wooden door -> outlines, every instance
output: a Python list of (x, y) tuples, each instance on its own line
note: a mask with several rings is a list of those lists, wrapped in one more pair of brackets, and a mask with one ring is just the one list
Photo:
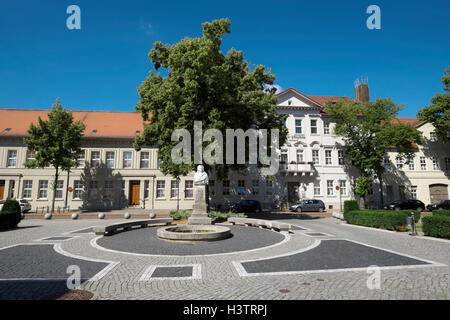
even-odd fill
[(4, 198), (5, 182), (6, 181), (2, 180), (0, 182), (0, 199), (3, 199)]
[(130, 191), (129, 204), (132, 205), (139, 205), (140, 203), (139, 199), (140, 193), (140, 182), (138, 181), (131, 181), (130, 184)]

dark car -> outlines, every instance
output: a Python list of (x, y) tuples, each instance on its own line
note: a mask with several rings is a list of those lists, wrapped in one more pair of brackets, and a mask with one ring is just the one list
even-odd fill
[(400, 210), (409, 209), (421, 211), (425, 210), (425, 206), (423, 202), (419, 200), (405, 200), (401, 201), (399, 200), (390, 203), (384, 206), (383, 209), (388, 210)]
[(237, 213), (260, 213), (262, 210), (261, 204), (259, 201), (253, 200), (241, 200), (241, 201), (231, 206), (231, 211)]
[(325, 211), (325, 205), (322, 200), (317, 200), (314, 199), (310, 200), (305, 200), (301, 201), (298, 203), (290, 206), (289, 210), (295, 212), (310, 211), (316, 211), (321, 212)]
[(438, 203), (427, 205), (426, 209), (430, 211), (437, 210), (450, 210), (450, 200), (445, 200)]

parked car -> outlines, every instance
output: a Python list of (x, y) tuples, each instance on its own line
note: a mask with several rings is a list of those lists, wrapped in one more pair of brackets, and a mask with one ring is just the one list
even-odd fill
[(298, 203), (291, 206), (289, 207), (290, 211), (296, 212), (309, 211), (313, 211), (324, 212), (325, 210), (325, 205), (323, 201), (321, 200), (317, 200), (314, 199), (310, 200), (305, 200), (301, 201)]
[(31, 209), (31, 204), (25, 199), (17, 199), (17, 201), (18, 201), (21, 208), (21, 212), (24, 213), (26, 213), (30, 211)]
[(432, 204), (427, 205), (426, 209), (430, 211), (437, 210), (450, 210), (450, 200), (445, 200), (438, 203)]
[(384, 206), (383, 209), (388, 210), (397, 210), (409, 209), (421, 211), (425, 210), (425, 206), (423, 202), (419, 200), (406, 200), (400, 201), (402, 200), (398, 200), (393, 202), (392, 202)]
[(241, 201), (237, 203), (230, 206), (230, 210), (233, 212), (238, 213), (260, 213), (262, 210), (261, 204), (259, 201), (253, 200), (241, 200)]

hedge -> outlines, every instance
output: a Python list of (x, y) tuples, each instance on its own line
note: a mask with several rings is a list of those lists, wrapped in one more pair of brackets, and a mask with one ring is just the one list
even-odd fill
[(450, 210), (435, 210), (432, 212), (433, 216), (443, 216), (450, 217)]
[(350, 224), (365, 226), (369, 227), (382, 228), (390, 230), (405, 231), (406, 227), (406, 218), (411, 215), (409, 213), (414, 212), (415, 219), (416, 223), (420, 218), (420, 212), (413, 210), (402, 210), (398, 211), (382, 210), (353, 210), (348, 212), (344, 212), (344, 219)]
[(22, 218), (21, 209), (19, 204), (16, 200), (12, 200), (8, 199), (9, 200), (6, 200), (0, 212), (0, 229), (8, 229), (16, 227), (19, 222), (20, 222)]
[(170, 211), (169, 216), (175, 220), (185, 220), (189, 218), (191, 214), (191, 212), (190, 211), (182, 210), (177, 210), (179, 211), (174, 210), (172, 211)]
[(433, 211), (433, 216), (426, 216), (422, 219), (423, 225), (423, 233), (427, 236), (450, 239), (450, 216), (446, 216), (438, 214), (439, 215), (435, 215), (435, 211)]
[(347, 212), (355, 210), (360, 210), (360, 208), (358, 202), (355, 200), (345, 200), (344, 203), (344, 213)]
[(207, 213), (209, 217), (213, 219), (211, 220), (215, 222), (220, 222), (227, 221), (228, 218), (231, 217), (245, 218), (248, 217), (244, 214), (240, 213), (226, 212), (215, 211), (211, 211)]

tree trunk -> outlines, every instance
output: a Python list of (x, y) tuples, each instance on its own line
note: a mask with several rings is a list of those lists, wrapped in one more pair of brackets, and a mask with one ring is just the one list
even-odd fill
[(382, 184), (382, 178), (380, 174), (378, 177), (378, 178), (380, 186), (380, 195), (381, 205), (381, 209), (383, 209), (384, 203), (383, 191)]
[(68, 200), (68, 195), (69, 181), (70, 169), (68, 169), (67, 172), (67, 180), (66, 187), (65, 202), (65, 208), (67, 208)]
[(54, 213), (54, 211), (56, 195), (57, 182), (59, 177), (59, 169), (57, 166), (56, 169), (54, 184), (53, 187), (53, 192), (52, 207), (51, 212)]

